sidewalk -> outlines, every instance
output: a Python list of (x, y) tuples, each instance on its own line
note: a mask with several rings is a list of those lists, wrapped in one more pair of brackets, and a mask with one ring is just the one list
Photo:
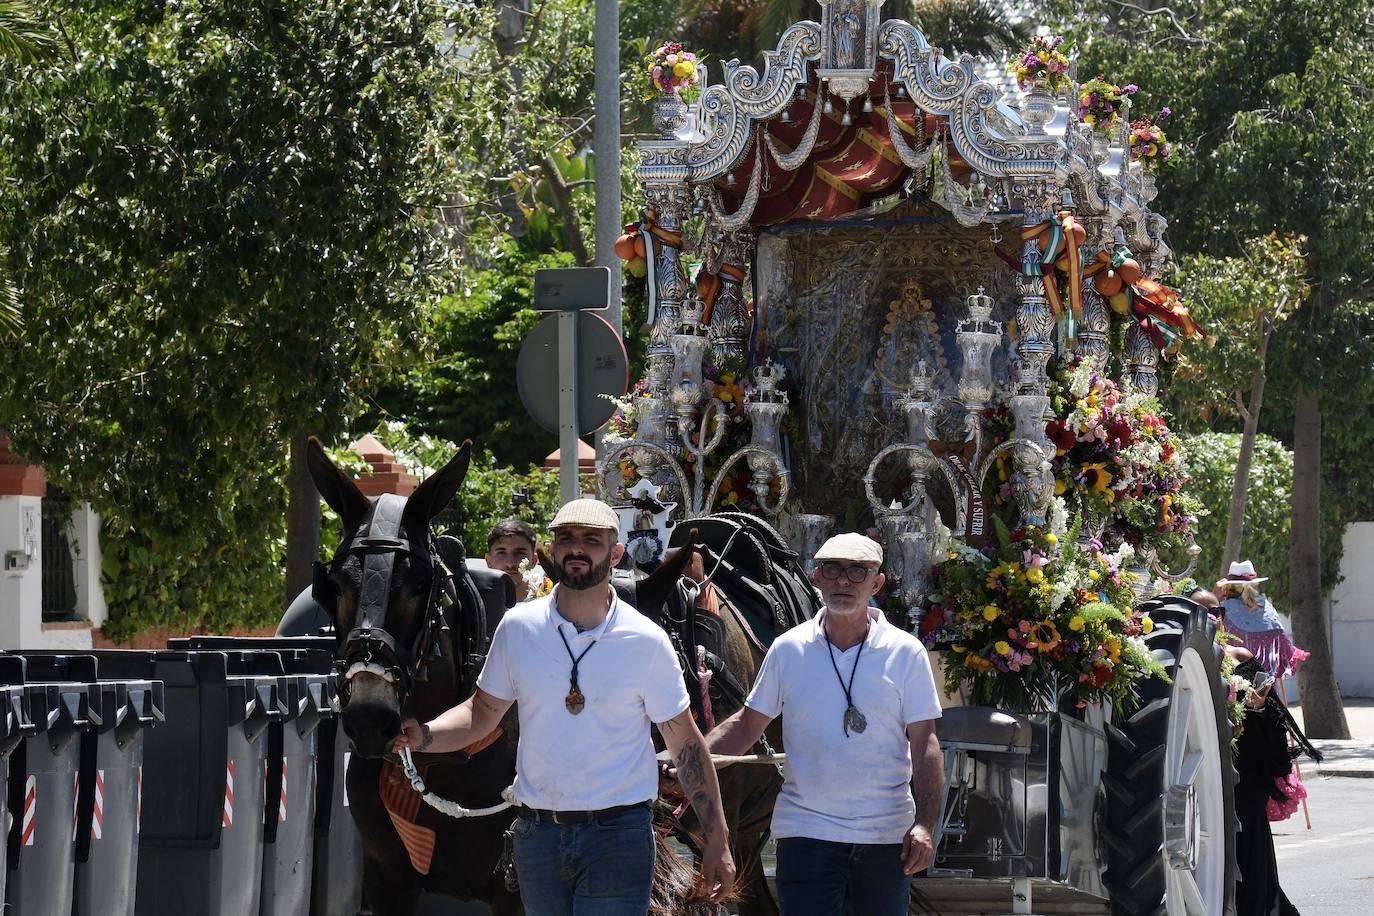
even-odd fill
[[(1352, 739), (1348, 740), (1312, 739), (1312, 743), (1326, 756), (1322, 763), (1315, 765), (1319, 775), (1374, 778), (1374, 699), (1345, 698), (1343, 704)], [(1293, 706), (1291, 710), (1296, 720), (1301, 724), (1303, 720), (1301, 706)], [(1304, 769), (1313, 765), (1309, 761), (1303, 760)]]

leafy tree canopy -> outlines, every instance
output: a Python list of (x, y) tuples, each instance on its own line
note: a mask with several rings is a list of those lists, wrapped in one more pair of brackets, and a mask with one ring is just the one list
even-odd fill
[(367, 0), (339, 5), (287, 0), (269, 5), (145, 0), (49, 0), (39, 10), (44, 19), (62, 23), (70, 58), (47, 64), (4, 63), (0, 106), (1, 240), (9, 272), (25, 295), (25, 327), (19, 340), (1, 344), (8, 370), (0, 379), (0, 423), (66, 487), (152, 538), (225, 527), (246, 502), (269, 506), (259, 482), (278, 472), (287, 432), (301, 426), (330, 432), (387, 363), (399, 358), (447, 269), (446, 250), (433, 218), (441, 193), (447, 116), (439, 100), (452, 56), (441, 53), (444, 23), (436, 6), (417, 0)]

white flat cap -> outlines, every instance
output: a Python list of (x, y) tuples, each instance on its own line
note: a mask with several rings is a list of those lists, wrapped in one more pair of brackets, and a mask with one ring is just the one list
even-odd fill
[(561, 507), (550, 527), (554, 529), (564, 526), (580, 526), (603, 529), (618, 530), (620, 526), (618, 515), (610, 506), (600, 500), (588, 498), (581, 498), (570, 501)]
[(832, 537), (825, 542), (813, 557), (816, 562), (837, 561), (846, 561), (881, 566), (883, 559), (883, 549), (877, 541), (865, 535), (857, 533), (844, 533)]

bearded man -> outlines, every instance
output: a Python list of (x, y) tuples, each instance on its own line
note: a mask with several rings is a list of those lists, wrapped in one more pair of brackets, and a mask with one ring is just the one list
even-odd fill
[(564, 505), (552, 524), (551, 554), (561, 579), (549, 596), (516, 606), (499, 623), (474, 696), (427, 723), (406, 720), (394, 747), (438, 753), (458, 751), (492, 733), (512, 704), (516, 702), (520, 733), (514, 787), (519, 816), (513, 829), (515, 861), (522, 900), (528, 916), (643, 916), (649, 909), (655, 852), (651, 805), (657, 795), (658, 771), (649, 725), (656, 724), (677, 766), (679, 778), (706, 831), (701, 867), (705, 888), (718, 901), (731, 891), (735, 875), (715, 772), (703, 738), (691, 716), (682, 670), (665, 631), (616, 596), (609, 574), (623, 555), (615, 510), (596, 499), (578, 499)]

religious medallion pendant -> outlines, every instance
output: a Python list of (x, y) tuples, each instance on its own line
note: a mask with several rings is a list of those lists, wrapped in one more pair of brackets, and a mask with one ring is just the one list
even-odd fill
[(852, 704), (848, 706), (844, 716), (844, 725), (847, 732), (852, 732), (857, 734), (862, 733), (866, 730), (867, 724), (866, 717)]
[(565, 698), (565, 707), (571, 715), (577, 715), (581, 713), (585, 707), (586, 703), (585, 697), (576, 684), (573, 684)]

